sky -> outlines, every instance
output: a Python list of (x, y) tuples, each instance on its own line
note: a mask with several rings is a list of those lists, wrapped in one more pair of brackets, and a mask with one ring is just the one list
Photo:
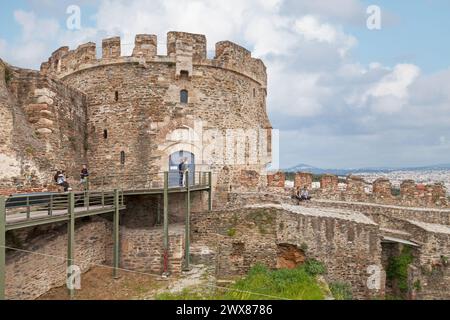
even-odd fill
[[(149, 33), (158, 35), (159, 54), (165, 54), (165, 40), (167, 31), (182, 31), (206, 34), (208, 42), (208, 56), (214, 56), (214, 43), (223, 40), (233, 41), (251, 50), (254, 57), (261, 58), (267, 66), (269, 80), (268, 97), (268, 111), (273, 127), (280, 132), (280, 166), (285, 168), (302, 163), (324, 168), (347, 168), (385, 166), (392, 167), (418, 166), (450, 162), (450, 25), (450, 0), (314, 0), (216, 0), (79, 0), (25, 0), (3, 1), (0, 14), (0, 58), (16, 66), (37, 69), (59, 46), (68, 45), (73, 49), (80, 44), (91, 41), (100, 44), (102, 38), (118, 35), (122, 37), (124, 54), (131, 54), (135, 34)], [(66, 11), (70, 5), (77, 5), (81, 10), (81, 29), (69, 30), (66, 23), (69, 16)], [(381, 19), (380, 29), (369, 30), (366, 23), (369, 16), (366, 9), (372, 5), (379, 6)]]

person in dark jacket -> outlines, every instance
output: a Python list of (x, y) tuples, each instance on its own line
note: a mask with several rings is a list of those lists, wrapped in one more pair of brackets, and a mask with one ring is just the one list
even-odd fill
[(179, 173), (179, 185), (180, 187), (184, 187), (186, 185), (185, 176), (186, 172), (188, 171), (188, 167), (187, 158), (183, 158), (180, 163), (178, 167)]
[(87, 187), (87, 178), (89, 177), (89, 173), (87, 167), (87, 165), (83, 165), (80, 175), (80, 185), (84, 185), (85, 190)]

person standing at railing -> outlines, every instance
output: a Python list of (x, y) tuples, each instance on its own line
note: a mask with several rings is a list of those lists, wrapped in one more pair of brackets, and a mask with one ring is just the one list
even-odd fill
[(87, 190), (87, 186), (89, 174), (87, 167), (88, 166), (84, 164), (81, 171), (80, 176), (80, 185), (83, 185), (85, 190), (86, 188)]
[(180, 187), (184, 187), (186, 185), (185, 176), (187, 169), (188, 171), (187, 158), (183, 158), (180, 163), (178, 167), (179, 173), (179, 185)]

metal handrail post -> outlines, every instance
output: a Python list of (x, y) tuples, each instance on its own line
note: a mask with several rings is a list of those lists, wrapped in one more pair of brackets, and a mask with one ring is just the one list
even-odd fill
[(119, 194), (119, 190), (115, 188), (114, 193), (114, 208), (113, 229), (114, 227), (113, 234), (114, 248), (113, 257), (114, 261), (113, 276), (116, 280), (118, 277), (118, 272), (120, 257), (120, 229), (119, 231), (120, 223), (120, 217)]
[(185, 174), (186, 184), (187, 188), (186, 197), (186, 202), (185, 223), (185, 244), (184, 265), (183, 270), (185, 271), (189, 271), (190, 269), (190, 222), (191, 200), (190, 193), (189, 176), (189, 172), (188, 170)]
[(212, 211), (212, 172), (209, 172), (208, 175), (208, 187), (209, 185), (208, 194), (208, 210), (211, 211)]
[(169, 250), (169, 219), (168, 204), (169, 206), (168, 197), (169, 194), (168, 191), (169, 174), (166, 170), (166, 172), (164, 172), (164, 194), (163, 192), (164, 200), (164, 204), (163, 211), (164, 209), (163, 221), (164, 237), (163, 241), (164, 253), (164, 259), (163, 264), (164, 262), (163, 270), (166, 275), (168, 271), (168, 264), (169, 256), (168, 258)]
[(6, 266), (6, 247), (5, 249), (6, 241), (6, 200), (4, 196), (0, 196), (0, 300), (5, 300), (5, 278), (6, 270), (5, 272)]
[[(75, 200), (74, 193), (70, 192), (68, 196), (68, 213), (69, 217), (68, 224), (68, 232), (67, 255), (67, 271), (71, 270), (74, 265), (74, 253), (75, 231)], [(73, 286), (70, 286), (68, 289), (70, 299), (74, 299), (75, 293)], [(72, 275), (67, 272), (67, 279), (70, 279)]]

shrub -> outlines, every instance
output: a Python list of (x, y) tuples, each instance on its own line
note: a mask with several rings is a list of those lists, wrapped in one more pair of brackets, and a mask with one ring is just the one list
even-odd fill
[(308, 245), (306, 243), (302, 243), (300, 247), (301, 250), (305, 253), (306, 253), (308, 249)]
[(309, 275), (314, 276), (324, 274), (326, 273), (326, 269), (324, 265), (322, 263), (315, 259), (308, 259), (305, 264), (305, 270)]
[(236, 234), (236, 229), (234, 228), (230, 228), (229, 230), (228, 228), (227, 235), (230, 237), (234, 237)]
[(404, 247), (401, 252), (399, 256), (390, 258), (387, 266), (386, 273), (387, 279), (391, 280), (396, 280), (398, 288), (401, 293), (405, 294), (408, 290), (408, 269), (409, 265), (413, 262), (413, 258), (410, 247)]

